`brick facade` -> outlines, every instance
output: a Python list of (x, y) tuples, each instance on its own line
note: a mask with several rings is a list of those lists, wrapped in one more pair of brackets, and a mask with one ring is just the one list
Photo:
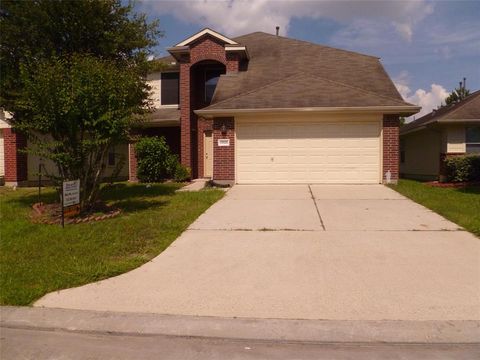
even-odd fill
[[(235, 180), (235, 133), (234, 118), (215, 118), (213, 122), (213, 148), (214, 152), (213, 169), (213, 179), (218, 182), (233, 183)], [(218, 146), (218, 139), (230, 139), (230, 146)], [(226, 132), (222, 132), (223, 125), (225, 126)]]
[(233, 53), (227, 55), (223, 43), (209, 36), (207, 36), (199, 39), (190, 45), (189, 55), (184, 58), (180, 62), (180, 90), (181, 132), (180, 136), (181, 148), (180, 152), (182, 164), (191, 168), (193, 177), (203, 177), (203, 139), (204, 131), (211, 129), (211, 121), (209, 126), (204, 120), (197, 121), (197, 118), (193, 110), (200, 108), (199, 104), (195, 102), (192, 98), (193, 87), (192, 74), (195, 65), (203, 61), (214, 61), (224, 65), (227, 72), (238, 71), (239, 67), (239, 60), (238, 55)]
[(391, 181), (395, 183), (398, 181), (399, 177), (399, 115), (384, 115), (383, 120), (383, 170), (382, 172), (383, 180), (386, 181), (386, 175), (387, 171), (391, 171)]
[(27, 147), (27, 140), (25, 136), (17, 132), (10, 128), (3, 129), (4, 139), (5, 182), (8, 185), (17, 185), (23, 182), (27, 181), (27, 154), (21, 151)]
[(133, 182), (137, 182), (138, 181), (137, 172), (137, 160), (135, 152), (135, 143), (129, 143), (128, 146), (129, 166), (129, 181)]

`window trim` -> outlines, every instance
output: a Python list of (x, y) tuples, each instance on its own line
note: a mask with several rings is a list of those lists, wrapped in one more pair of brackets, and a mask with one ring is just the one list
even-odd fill
[(480, 150), (479, 152), (470, 152), (468, 151), (468, 147), (469, 145), (480, 146), (480, 141), (478, 142), (469, 142), (467, 139), (467, 133), (469, 128), (477, 128), (480, 132), (480, 126), (465, 126), (465, 152), (468, 154), (480, 154)]
[[(159, 97), (159, 101), (160, 105), (159, 108), (177, 108), (179, 107), (180, 97), (180, 72), (178, 71), (164, 71), (160, 72), (160, 78)], [(162, 95), (163, 81), (162, 76), (163, 74), (167, 74), (169, 73), (174, 73), (178, 74), (178, 102), (175, 104), (163, 104), (162, 101)]]

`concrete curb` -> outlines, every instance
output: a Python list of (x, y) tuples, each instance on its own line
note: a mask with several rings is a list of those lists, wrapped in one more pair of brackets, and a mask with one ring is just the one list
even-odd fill
[(0, 307), (0, 326), (6, 328), (15, 328), (49, 330), (55, 330), (132, 335), (154, 335), (234, 339), (243, 340), (257, 340), (287, 342), (326, 343), (457, 343), (480, 343), (480, 321), (459, 320), (445, 321), (409, 321), (395, 320), (373, 321), (345, 320), (305, 320), (271, 319), (228, 318), (134, 313), (122, 313), (48, 308), (10, 307)]

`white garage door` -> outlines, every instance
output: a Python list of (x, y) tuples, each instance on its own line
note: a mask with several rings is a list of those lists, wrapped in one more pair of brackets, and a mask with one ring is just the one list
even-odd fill
[(333, 121), (314, 119), (302, 120), (298, 118), (284, 121), (276, 121), (272, 119), (255, 120), (249, 118), (236, 120), (236, 132), (237, 136), (236, 153), (236, 161), (237, 183), (243, 184), (256, 183), (380, 183), (380, 140), (381, 128), (379, 120), (351, 120)]
[(5, 175), (4, 170), (4, 142), (3, 131), (4, 130), (0, 129), (0, 177), (2, 177)]

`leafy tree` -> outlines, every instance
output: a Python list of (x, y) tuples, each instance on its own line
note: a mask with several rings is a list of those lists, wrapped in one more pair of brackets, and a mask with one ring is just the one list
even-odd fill
[(54, 161), (62, 178), (67, 179), (81, 178), (82, 184), (81, 195), (83, 208), (89, 208), (98, 196), (99, 180), (102, 176), (104, 159), (109, 147), (125, 140), (135, 119), (147, 109), (148, 87), (143, 76), (148, 70), (147, 56), (161, 34), (157, 22), (147, 22), (146, 15), (134, 13), (132, 1), (126, 4), (120, 0), (41, 0), (25, 1), (1, 0), (0, 5), (0, 106), (13, 114), (12, 122), (14, 127), (24, 132), (35, 146), (29, 146), (28, 152), (32, 152)]
[(18, 105), (24, 116), (16, 120), (16, 127), (30, 136), (29, 152), (52, 160), (57, 166), (60, 177), (52, 177), (58, 183), (63, 179), (81, 179), (81, 208), (88, 210), (97, 198), (101, 179), (104, 171), (109, 148), (127, 140), (132, 124), (147, 110), (147, 97), (148, 88), (134, 67), (128, 68), (120, 68), (111, 60), (102, 60), (89, 55), (75, 55), (68, 59), (52, 59), (39, 65), (33, 76), (29, 71), (22, 71), (21, 75), (24, 86)]
[(103, 59), (114, 60), (127, 66), (135, 65), (146, 68), (149, 49), (156, 44), (156, 39), (163, 34), (158, 29), (158, 22), (147, 23), (145, 14), (133, 13), (133, 2), (123, 5), (121, 0), (43, 0), (24, 1), (11, 0), (1, 0), (0, 6), (0, 85), (2, 90), (0, 98), (0, 105), (16, 115), (16, 100), (22, 87), (20, 72), (21, 65), (24, 69), (35, 68), (38, 63), (53, 56), (66, 57), (76, 53), (87, 53)]
[(445, 102), (447, 106), (461, 101), (470, 95), (470, 90), (466, 89), (466, 88), (465, 84), (466, 80), (464, 77), (463, 82), (464, 83), (460, 82), (459, 87), (452, 91), (449, 96), (445, 99)]

